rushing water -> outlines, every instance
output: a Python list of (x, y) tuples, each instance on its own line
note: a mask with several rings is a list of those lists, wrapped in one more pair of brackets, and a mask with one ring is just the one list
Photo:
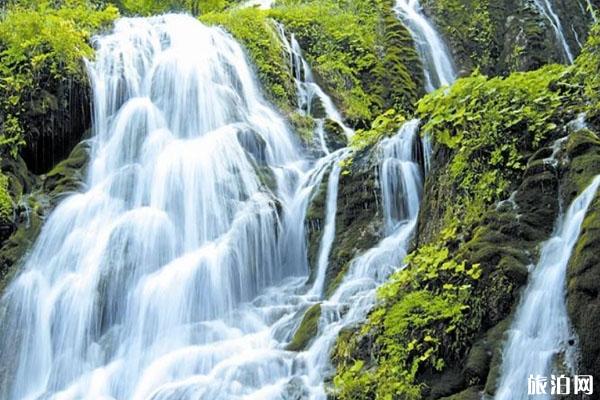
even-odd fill
[[(97, 58), (88, 66), (94, 93), (94, 136), (85, 192), (68, 196), (49, 216), (17, 279), (9, 287), (1, 301), (0, 349), (6, 369), (0, 370), (0, 399), (240, 399), (325, 398), (323, 379), (330, 371), (329, 351), (342, 327), (362, 321), (372, 306), (376, 287), (401, 265), (416, 223), (422, 186), (422, 155), (429, 142), (420, 143), (417, 120), (406, 123), (395, 136), (379, 144), (379, 170), (386, 238), (353, 261), (342, 283), (330, 299), (323, 299), (324, 279), (334, 239), (341, 160), (349, 156), (350, 149), (331, 150), (321, 123), (327, 118), (339, 123), (348, 136), (352, 134), (331, 100), (315, 82), (295, 38), (284, 41), (295, 75), (301, 110), (309, 116), (315, 97), (322, 103), (326, 115), (316, 117), (321, 159), (307, 157), (282, 119), (264, 100), (240, 46), (219, 28), (208, 28), (189, 16), (171, 15), (159, 17), (118, 20), (114, 32), (97, 39)], [(308, 207), (327, 176), (324, 223), (312, 282), (307, 258), (305, 222)], [(306, 351), (297, 353), (285, 350), (306, 309), (320, 301), (322, 309), (317, 336)]]
[[(578, 239), (585, 215), (600, 186), (600, 176), (597, 176), (587, 188), (572, 203), (564, 215), (559, 216), (553, 236), (543, 244), (539, 260), (530, 277), (509, 333), (508, 341), (503, 352), (503, 362), (496, 396), (496, 400), (510, 400), (527, 399), (527, 380), (530, 375), (549, 377), (553, 369), (553, 365), (558, 355), (564, 353), (565, 367), (573, 372), (572, 347), (568, 343), (573, 337), (566, 308), (565, 291), (567, 266), (573, 249)], [(537, 396), (541, 399), (550, 399), (550, 394)]]
[(562, 54), (566, 61), (573, 64), (574, 58), (573, 53), (567, 41), (561, 20), (559, 16), (554, 9), (554, 7), (551, 0), (534, 0), (534, 3), (543, 15), (549, 22), (555, 34), (557, 41), (561, 48)]
[[(146, 19), (120, 19), (113, 33), (98, 39), (97, 59), (89, 68), (94, 92), (95, 134), (86, 192), (67, 197), (52, 213), (25, 264), (23, 272), (10, 287), (2, 300), (4, 308), (2, 350), (4, 365), (14, 365), (14, 369), (2, 371), (2, 398), (120, 399), (208, 397), (234, 398), (256, 391), (287, 373), (292, 363), (272, 362), (270, 353), (259, 350), (273, 347), (269, 327), (274, 310), (256, 308), (242, 313), (243, 305), (286, 278), (308, 274), (303, 258), (284, 257), (286, 225), (303, 225), (302, 213), (285, 212), (279, 218), (277, 196), (266, 184), (271, 169), (285, 192), (284, 181), (310, 183), (293, 137), (283, 120), (264, 102), (240, 46), (221, 30), (206, 27), (190, 17), (173, 15)], [(292, 189), (296, 197), (305, 192)]]
[(439, 87), (452, 84), (456, 78), (456, 73), (446, 45), (434, 27), (422, 12), (421, 6), (418, 0), (396, 0), (395, 7), (396, 12), (401, 20), (405, 23), (412, 36), (424, 67), (424, 73), (426, 86), (426, 90), (429, 92)]

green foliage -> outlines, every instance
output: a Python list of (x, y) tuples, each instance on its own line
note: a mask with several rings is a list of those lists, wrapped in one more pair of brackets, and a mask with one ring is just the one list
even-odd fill
[[(35, 2), (31, 9), (19, 4), (11, 6), (0, 18), (0, 153), (15, 155), (27, 135), (27, 127), (23, 116), (34, 103), (39, 103), (44, 87), (68, 77), (83, 80), (85, 76), (82, 63), (83, 59), (93, 57), (93, 50), (89, 44), (90, 36), (96, 31), (107, 25), (119, 15), (114, 5), (99, 9), (84, 0), (64, 0), (58, 8), (53, 7), (54, 2), (46, 1)], [(42, 101), (38, 106), (44, 109), (50, 106)]]
[(561, 66), (549, 66), (537, 71), (525, 73), (515, 73), (506, 78), (488, 78), (477, 73), (457, 81), (451, 88), (439, 90), (427, 96), (419, 102), (417, 113), (425, 120), (423, 131), (431, 134), (437, 142), (455, 151), (449, 166), (450, 176), (468, 206), (475, 206), (473, 212), (476, 216), (485, 204), (490, 204), (506, 195), (510, 185), (524, 171), (527, 155), (536, 150), (557, 130), (557, 124), (566, 113), (568, 105), (574, 102), (573, 92), (566, 90), (558, 90), (552, 86), (564, 77), (566, 69)]
[(398, 130), (401, 125), (405, 120), (404, 116), (399, 113), (394, 109), (390, 109), (376, 118), (372, 123), (370, 129), (366, 130), (360, 129), (356, 131), (354, 136), (351, 139), (351, 146), (357, 150), (360, 150), (372, 146), (384, 137), (392, 134)]
[[(482, 272), (478, 264), (469, 266), (452, 258), (448, 249), (442, 245), (428, 245), (422, 247), (406, 258), (406, 268), (394, 274), (390, 281), (378, 291), (380, 303), (371, 314), (367, 323), (347, 340), (338, 341), (334, 357), (338, 365), (338, 373), (334, 379), (336, 394), (341, 399), (370, 399), (375, 398), (388, 399), (401, 398), (409, 400), (421, 398), (422, 385), (417, 382), (417, 376), (425, 370), (440, 371), (445, 367), (447, 359), (458, 357), (464, 349), (460, 339), (473, 329), (474, 321), (467, 317), (472, 289)], [(367, 360), (354, 358), (355, 348), (365, 336), (373, 343), (371, 365), (367, 365)]]
[(598, 120), (600, 117), (600, 24), (596, 23), (592, 28), (587, 42), (583, 50), (580, 55), (576, 60), (573, 72), (573, 82), (583, 86), (585, 98), (587, 102), (585, 111), (589, 120)]
[(8, 186), (9, 184), (8, 177), (0, 172), (0, 221), (3, 222), (10, 218), (13, 212), (13, 202), (9, 190)]
[(292, 111), (295, 100), (295, 89), (292, 76), (284, 50), (275, 30), (274, 26), (268, 17), (268, 12), (254, 8), (232, 10), (222, 13), (210, 13), (201, 17), (202, 21), (209, 24), (221, 25), (243, 44), (256, 68), (260, 79), (267, 89), (267, 93), (283, 110)]

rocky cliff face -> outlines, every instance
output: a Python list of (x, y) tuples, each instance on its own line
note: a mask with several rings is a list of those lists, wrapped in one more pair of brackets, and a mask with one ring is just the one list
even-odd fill
[[(435, 22), (451, 47), (456, 63), (464, 76), (478, 67), (484, 74), (505, 75), (514, 71), (527, 71), (536, 69), (548, 63), (565, 61), (562, 51), (551, 22), (540, 9), (535, 0), (504, 0), (500, 1), (478, 0), (423, 0), (422, 4), (426, 11)], [(557, 0), (551, 2), (564, 27), (567, 42), (574, 55), (578, 54), (587, 37), (588, 27), (592, 21), (592, 17), (587, 0)]]

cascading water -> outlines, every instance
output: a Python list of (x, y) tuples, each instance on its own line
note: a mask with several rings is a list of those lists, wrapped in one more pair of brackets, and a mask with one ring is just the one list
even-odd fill
[(117, 22), (114, 33), (98, 39), (97, 59), (89, 67), (94, 92), (95, 134), (86, 192), (69, 196), (52, 212), (26, 262), (22, 274), (11, 284), (2, 300), (3, 328), (0, 343), (4, 365), (14, 365), (14, 369), (1, 371), (1, 397), (13, 399), (55, 398), (96, 399), (239, 398), (260, 390), (290, 373), (292, 360), (283, 356), (274, 361), (269, 325), (282, 308), (243, 306), (286, 278), (307, 276), (307, 267), (301, 258), (283, 257), (285, 225), (302, 225), (301, 215), (286, 209), (280, 219), (277, 199), (262, 178), (272, 169), (284, 198), (304, 167), (292, 136), (283, 120), (263, 101), (241, 47), (220, 29), (206, 27), (191, 17), (172, 15), (147, 19), (124, 19)]
[(299, 357), (307, 367), (307, 375), (302, 377), (305, 385), (310, 387), (310, 398), (326, 398), (322, 378), (330, 373), (329, 353), (341, 329), (363, 321), (375, 303), (376, 288), (386, 280), (392, 272), (401, 267), (417, 221), (422, 185), (421, 166), (418, 157), (419, 134), (418, 134), (419, 120), (413, 120), (406, 123), (394, 137), (384, 140), (380, 145), (381, 158), (380, 173), (380, 184), (382, 189), (385, 229), (388, 234), (378, 245), (353, 260), (341, 284), (331, 297), (321, 303), (321, 313), (317, 337), (311, 346)]
[(574, 59), (573, 53), (567, 41), (560, 18), (555, 11), (551, 0), (534, 0), (534, 3), (541, 13), (549, 22), (552, 28), (563, 53), (563, 56), (568, 63), (573, 63)]
[(421, 6), (418, 0), (397, 0), (395, 4), (395, 10), (399, 17), (405, 24), (409, 30), (414, 41), (424, 67), (425, 85), (425, 89), (430, 92), (439, 87), (449, 85), (453, 83), (457, 75), (454, 69), (453, 63), (446, 46), (442, 39), (434, 27), (430, 22), (423, 14)]
[[(503, 352), (503, 360), (500, 378), (495, 400), (515, 400), (528, 398), (527, 382), (530, 375), (548, 377), (553, 370), (553, 362), (560, 353), (565, 353), (565, 367), (573, 372), (573, 363), (568, 343), (573, 338), (566, 307), (565, 294), (566, 289), (565, 282), (568, 263), (573, 249), (578, 239), (585, 215), (600, 186), (600, 176), (597, 176), (587, 188), (571, 204), (566, 214), (559, 216), (554, 235), (542, 246), (540, 258), (531, 275), (516, 314), (515, 319), (509, 332), (508, 341)], [(539, 399), (551, 399), (549, 392), (548, 395), (538, 395)]]

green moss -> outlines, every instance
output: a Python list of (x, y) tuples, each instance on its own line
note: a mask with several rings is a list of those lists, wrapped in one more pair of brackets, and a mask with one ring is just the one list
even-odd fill
[(306, 312), (302, 320), (291, 341), (286, 348), (288, 351), (300, 351), (304, 350), (311, 340), (315, 338), (318, 332), (318, 324), (321, 313), (321, 305), (319, 303), (310, 307)]
[(280, 6), (273, 9), (270, 14), (296, 35), (304, 50), (306, 56), (318, 78), (342, 109), (344, 113), (355, 125), (368, 122), (388, 108), (411, 109), (421, 91), (421, 75), (418, 58), (408, 32), (398, 21), (391, 9), (392, 2), (379, 0), (374, 3), (370, 1), (315, 0), (309, 1), (288, 0), (279, 2)]
[(82, 81), (86, 80), (83, 64), (83, 58), (92, 58), (94, 53), (89, 43), (91, 35), (106, 26), (118, 16), (117, 9), (113, 6), (98, 8), (86, 0), (74, 0), (62, 2), (58, 8), (53, 7), (54, 2), (44, 0), (25, 6), (17, 4), (10, 6), (0, 17), (0, 52), (1, 56), (0, 69), (0, 153), (15, 155), (26, 140), (35, 140), (28, 134), (37, 131), (28, 125), (27, 115), (44, 113), (54, 106), (49, 96), (44, 96), (45, 90), (70, 77)]
[(569, 204), (572, 200), (588, 186), (591, 181), (600, 171), (600, 140), (597, 135), (588, 129), (584, 129), (570, 134), (566, 144), (565, 151), (570, 162), (562, 180), (563, 182), (563, 200), (565, 204)]
[(489, 7), (490, 0), (425, 0), (423, 4), (433, 15), (436, 21), (442, 28), (445, 37), (449, 38), (460, 58), (467, 60), (475, 66), (480, 66), (486, 70), (490, 68), (498, 51), (498, 44), (495, 36), (496, 30)]
[(506, 197), (514, 187), (511, 182), (516, 182), (526, 168), (526, 161), (530, 154), (541, 147), (548, 139), (557, 134), (557, 127), (573, 115), (573, 109), (577, 108), (577, 89), (565, 88), (555, 83), (566, 80), (566, 69), (559, 66), (549, 66), (537, 71), (525, 73), (515, 73), (506, 78), (488, 78), (478, 74), (458, 80), (449, 90), (439, 90), (425, 97), (419, 102), (418, 114), (426, 121), (422, 131), (431, 133), (438, 143), (454, 151), (449, 167), (450, 178), (463, 198), (464, 208), (456, 217), (474, 221), (478, 219), (487, 205)]
[(394, 109), (390, 109), (376, 118), (372, 123), (369, 130), (360, 129), (356, 131), (350, 142), (351, 146), (357, 150), (361, 150), (373, 146), (385, 136), (389, 136), (396, 132), (401, 125), (406, 119)]
[(290, 122), (295, 129), (303, 143), (306, 145), (312, 144), (314, 134), (315, 124), (314, 120), (309, 116), (304, 115), (297, 112), (293, 112), (288, 115)]

